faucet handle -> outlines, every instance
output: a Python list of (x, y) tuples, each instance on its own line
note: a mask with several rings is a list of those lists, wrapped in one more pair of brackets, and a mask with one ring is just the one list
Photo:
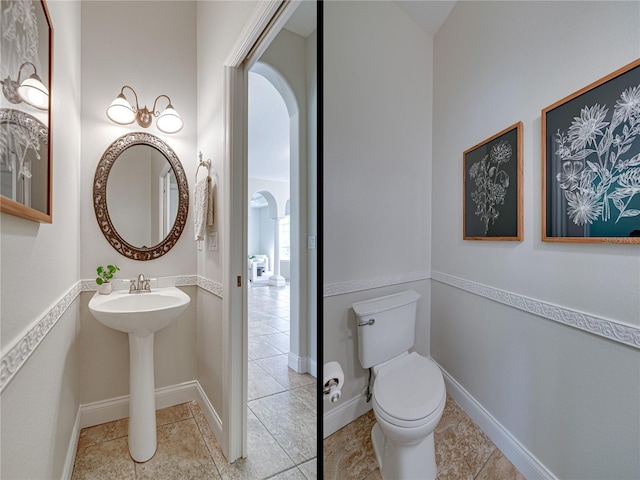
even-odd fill
[(141, 290), (144, 291), (151, 291), (151, 287), (150, 283), (151, 279), (144, 279), (143, 283), (140, 287)]
[(130, 281), (129, 291), (130, 293), (138, 290), (137, 286), (136, 285), (136, 279), (132, 279), (128, 280)]

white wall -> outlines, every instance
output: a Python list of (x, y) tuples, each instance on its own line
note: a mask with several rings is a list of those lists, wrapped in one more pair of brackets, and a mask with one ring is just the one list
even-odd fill
[[(149, 108), (156, 95), (167, 93), (186, 123), (182, 132), (172, 136), (162, 134), (153, 126), (147, 130), (165, 140), (181, 159), (190, 185), (194, 176), (198, 146), (214, 159), (214, 171), (222, 172), (223, 150), (223, 61), (256, 3), (250, 2), (127, 2), (125, 15), (114, 2), (49, 1), (48, 5), (54, 27), (53, 110), (53, 224), (40, 224), (2, 214), (1, 248), (1, 346), (4, 354), (81, 279), (94, 279), (97, 264), (116, 263), (121, 267), (120, 277), (134, 276), (143, 271), (147, 276), (190, 275), (198, 274), (220, 282), (222, 251), (201, 253), (197, 268), (195, 244), (189, 235), (190, 219), (181, 240), (167, 256), (143, 264), (117, 255), (98, 230), (93, 212), (91, 194), (94, 170), (105, 148), (119, 135), (142, 128), (114, 126), (106, 119), (104, 111), (124, 84), (132, 85)], [(128, 393), (128, 350), (126, 338), (97, 324), (86, 308), (91, 293), (83, 293), (71, 304), (19, 372), (2, 391), (2, 478), (62, 478), (79, 404), (108, 398)], [(166, 335), (156, 336), (156, 385), (160, 387), (198, 378), (217, 412), (222, 410), (222, 364), (220, 298), (194, 286), (185, 288), (193, 303)], [(202, 68), (196, 70), (196, 40), (202, 41), (197, 51)], [(170, 25), (174, 35), (164, 35), (161, 27)], [(196, 132), (205, 139), (197, 146)], [(196, 116), (196, 94), (201, 105)]]
[[(317, 86), (318, 81), (317, 74), (318, 67), (317, 49), (317, 29), (307, 38), (306, 47), (306, 65), (308, 132), (307, 138), (308, 154), (307, 158), (308, 164), (307, 202), (307, 236), (312, 236), (316, 238), (316, 246), (318, 238), (318, 163), (317, 154), (318, 148), (317, 135), (318, 131)], [(306, 315), (308, 319), (309, 343), (308, 355), (312, 362), (316, 364), (317, 373), (317, 349), (318, 341), (317, 334), (318, 298), (319, 293), (317, 280), (320, 272), (318, 262), (317, 248), (307, 250), (307, 266), (309, 274), (309, 281), (307, 287), (307, 297), (308, 301)], [(304, 235), (301, 239), (304, 243)]]
[[(323, 107), (324, 123), (323, 180), (323, 276), (325, 295), (323, 303), (323, 361), (340, 361), (346, 376), (342, 399), (336, 404), (323, 403), (325, 416), (353, 404), (362, 410), (371, 407), (359, 396), (368, 375), (358, 363), (355, 319), (351, 306), (353, 302), (412, 288), (420, 293), (417, 350), (424, 354), (429, 354), (428, 341), (430, 301), (428, 279), (404, 283), (417, 271), (426, 279), (430, 268), (432, 83), (432, 39), (392, 2), (355, 2), (324, 2), (324, 64)], [(347, 415), (338, 420), (338, 427), (350, 420)]]
[[(171, 251), (156, 260), (141, 262), (129, 259), (117, 253), (102, 235), (95, 219), (92, 198), (93, 180), (96, 166), (106, 148), (118, 137), (128, 132), (144, 131), (160, 138), (172, 148), (182, 163), (189, 183), (191, 196), (197, 162), (196, 133), (196, 3), (188, 1), (148, 2), (126, 2), (126, 14), (111, 1), (82, 2), (82, 113), (81, 270), (82, 278), (94, 278), (96, 266), (111, 263), (121, 267), (116, 278), (136, 278), (141, 272), (147, 277), (158, 277), (196, 274), (196, 248), (192, 232), (192, 207), (183, 234)], [(95, 320), (86, 307), (90, 294), (82, 295), (81, 387), (82, 403), (109, 399), (128, 393), (128, 342), (126, 334), (108, 332)], [(156, 334), (156, 365), (173, 363), (172, 375), (156, 374), (156, 388), (196, 379), (196, 288), (188, 288), (192, 306), (170, 327)], [(147, 130), (137, 125), (119, 126), (109, 121), (105, 113), (106, 108), (125, 84), (135, 88), (141, 106), (147, 105), (151, 110), (155, 97), (167, 94), (184, 121), (184, 129), (173, 135), (162, 134), (153, 124)], [(169, 338), (174, 340), (170, 348), (160, 348)], [(157, 109), (166, 107), (166, 99), (160, 99)], [(163, 29), (170, 25), (172, 35), (163, 34)], [(129, 90), (124, 93), (134, 103)], [(104, 361), (111, 356), (114, 361)]]
[(275, 224), (273, 220), (270, 216), (268, 207), (262, 207), (260, 208), (251, 208), (248, 217), (248, 249), (249, 255), (263, 254), (269, 256), (269, 269), (273, 272), (274, 246), (274, 238)]
[[(3, 355), (79, 281), (80, 263), (78, 253), (80, 249), (79, 212), (81, 154), (80, 147), (80, 2), (55, 1), (47, 3), (54, 30), (52, 101), (53, 219), (52, 224), (41, 224), (1, 213), (0, 256), (1, 271), (0, 342)], [(79, 321), (79, 303), (77, 299), (69, 307), (32, 355), (1, 393), (1, 478), (61, 478), (63, 468), (79, 402), (78, 379), (78, 355), (76, 338)]]
[[(541, 109), (640, 57), (640, 4), (633, 2), (459, 2), (434, 39), (433, 205), (432, 270), (581, 312), (637, 326), (640, 325), (640, 247), (634, 246), (541, 243)], [(431, 351), (434, 358), (535, 457), (559, 478), (639, 478), (640, 424), (640, 356), (637, 350), (433, 281), (431, 320)], [(475, 242), (462, 240), (462, 152), (519, 120), (524, 123), (524, 242)]]
[(248, 198), (250, 199), (254, 193), (262, 191), (268, 191), (273, 196), (276, 201), (277, 207), (277, 214), (278, 218), (285, 216), (286, 204), (290, 199), (290, 186), (289, 182), (285, 182), (261, 178), (251, 177), (248, 178)]
[[(112, 248), (100, 231), (95, 218), (92, 199), (93, 180), (96, 166), (105, 150), (114, 140), (125, 133), (143, 131), (159, 137), (173, 149), (183, 165), (192, 194), (192, 187), (197, 166), (196, 126), (196, 1), (172, 1), (160, 2), (132, 1), (126, 3), (126, 14), (112, 2), (108, 1), (82, 2), (82, 113), (82, 255), (81, 270), (83, 278), (94, 278), (96, 266), (108, 263), (117, 264), (121, 270), (118, 274), (121, 278), (132, 278), (143, 272), (148, 277), (175, 275), (192, 275), (196, 273), (196, 253), (192, 232), (192, 207), (183, 235), (170, 252), (154, 261), (140, 262), (123, 257)], [(147, 105), (151, 110), (155, 98), (162, 94), (168, 95), (184, 121), (184, 127), (180, 132), (170, 135), (159, 132), (154, 123), (146, 130), (136, 124), (118, 126), (107, 119), (105, 110), (124, 85), (129, 85), (136, 90), (141, 106)], [(163, 29), (171, 25), (172, 35), (163, 34)], [(158, 109), (166, 107), (166, 98), (158, 102)], [(133, 102), (132, 93), (127, 89), (124, 94)]]
[[(224, 66), (225, 60), (256, 5), (253, 1), (241, 2), (197, 2), (197, 96), (198, 100), (197, 119), (197, 146), (205, 158), (212, 158), (212, 172), (217, 173), (218, 189), (214, 229), (219, 232), (219, 251), (209, 251), (206, 247), (197, 254), (197, 274), (219, 284), (223, 284), (223, 257), (228, 254), (228, 246), (224, 244), (223, 223), (223, 214), (228, 207), (224, 202), (228, 179), (224, 177)], [(198, 367), (197, 378), (217, 412), (224, 416), (223, 391), (225, 387), (223, 351), (222, 297), (201, 290), (198, 296), (197, 331), (197, 349)]]
[[(291, 209), (290, 242), (292, 252), (290, 265), (291, 283), (291, 322), (290, 365), (299, 371), (295, 364), (308, 362), (293, 359), (308, 359), (309, 367), (301, 367), (305, 370), (315, 371), (316, 356), (310, 356), (311, 345), (316, 343), (316, 335), (311, 333), (310, 326), (313, 321), (308, 314), (310, 296), (308, 282), (309, 272), (315, 277), (315, 271), (309, 271), (309, 252), (306, 239), (309, 234), (309, 200), (313, 202), (309, 189), (311, 184), (316, 182), (316, 173), (311, 168), (308, 145), (309, 132), (312, 125), (308, 124), (309, 99), (311, 95), (309, 74), (313, 74), (309, 67), (310, 60), (316, 63), (315, 37), (313, 32), (308, 39), (283, 28), (278, 34), (260, 58), (261, 63), (269, 66), (277, 72), (275, 80), (273, 75), (267, 76), (272, 83), (284, 80), (295, 97), (295, 104), (282, 92), (289, 89), (276, 86), (285, 99), (291, 118), (290, 205)], [(256, 65), (253, 70), (260, 71), (260, 65)], [(296, 151), (300, 159), (295, 161)]]

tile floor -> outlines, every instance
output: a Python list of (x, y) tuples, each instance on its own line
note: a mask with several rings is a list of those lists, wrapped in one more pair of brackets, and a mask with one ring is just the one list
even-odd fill
[[(436, 460), (439, 480), (525, 480), (510, 462), (481, 430), (455, 402), (448, 394), (444, 414), (435, 432)], [(326, 438), (323, 443), (323, 472), (325, 480), (381, 480), (380, 470), (377, 465), (370, 434), (376, 418), (371, 410), (337, 432)]]
[(228, 465), (202, 412), (195, 401), (156, 411), (158, 448), (154, 457), (146, 463), (138, 463), (132, 460), (128, 452), (127, 438), (128, 418), (84, 429), (80, 434), (72, 479), (191, 479), (256, 480), (270, 478), (281, 480), (316, 480), (317, 432), (316, 379), (308, 374), (300, 375), (289, 369), (287, 363), (289, 347), (289, 287), (256, 286), (249, 288), (249, 334), (248, 457)]

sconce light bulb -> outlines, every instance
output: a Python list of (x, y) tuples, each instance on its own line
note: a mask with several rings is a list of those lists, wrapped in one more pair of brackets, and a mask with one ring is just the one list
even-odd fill
[(47, 89), (36, 74), (32, 74), (30, 78), (25, 79), (18, 88), (18, 93), (24, 102), (36, 108), (43, 110), (47, 110), (49, 105), (49, 93)]
[(175, 109), (169, 104), (165, 110), (161, 113), (156, 122), (156, 125), (159, 130), (165, 133), (170, 134), (176, 133), (183, 128), (183, 122), (181, 118)]
[(115, 123), (123, 125), (131, 124), (135, 121), (136, 115), (133, 108), (126, 99), (123, 94), (120, 94), (110, 105), (107, 109), (106, 113), (109, 119)]

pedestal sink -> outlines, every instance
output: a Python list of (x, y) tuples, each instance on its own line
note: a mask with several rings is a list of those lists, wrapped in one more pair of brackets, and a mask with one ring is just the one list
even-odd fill
[(155, 453), (157, 444), (156, 438), (155, 397), (153, 352), (154, 334), (166, 326), (186, 309), (190, 301), (190, 297), (176, 287), (168, 287), (142, 293), (130, 293), (126, 291), (115, 291), (109, 295), (95, 294), (89, 302), (89, 309), (97, 320), (105, 326), (128, 334), (130, 350), (130, 400), (128, 442), (131, 456), (136, 462), (147, 462)]

